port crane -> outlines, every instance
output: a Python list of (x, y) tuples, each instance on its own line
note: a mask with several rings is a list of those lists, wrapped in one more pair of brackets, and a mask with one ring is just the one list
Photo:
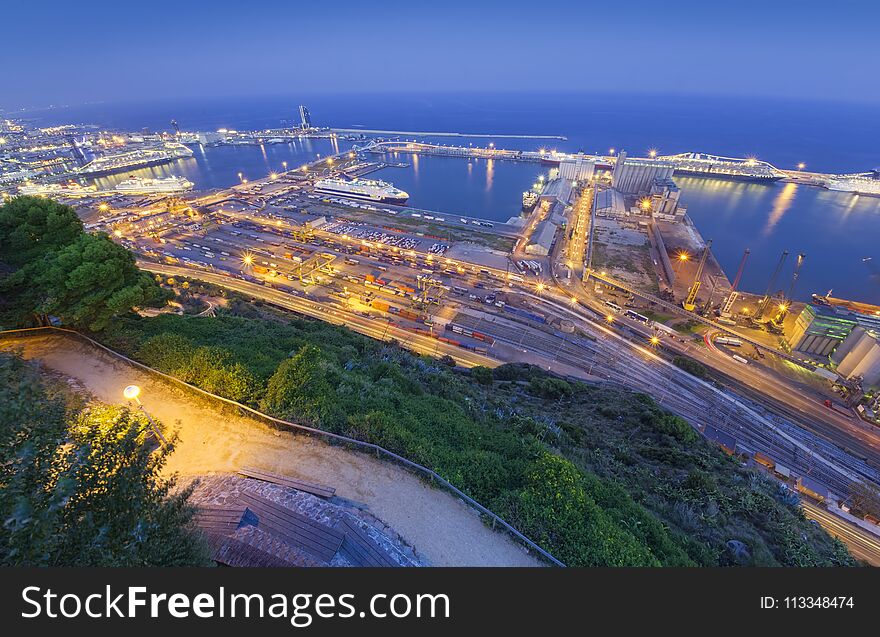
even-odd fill
[(796, 283), (799, 277), (799, 273), (806, 255), (802, 253), (798, 255), (797, 260), (788, 292), (783, 298), (778, 307), (778, 312), (771, 320), (771, 329), (782, 331), (783, 323), (791, 304)]
[(760, 320), (763, 316), (769, 302), (773, 288), (786, 259), (789, 253), (787, 250), (784, 250), (781, 255), (776, 267), (771, 277), (764, 295), (758, 305), (758, 308), (755, 316), (755, 320)]
[(709, 240), (706, 244), (699, 263), (694, 281), (690, 289), (687, 297), (683, 303), (683, 308), (689, 311), (694, 311), (696, 307), (695, 303), (698, 291), (700, 289), (702, 273), (712, 245), (712, 240)]
[(720, 316), (728, 319), (731, 315), (732, 307), (738, 296), (737, 290), (743, 273), (746, 262), (750, 254), (750, 249), (746, 247), (735, 278), (728, 296), (725, 300), (720, 310)]

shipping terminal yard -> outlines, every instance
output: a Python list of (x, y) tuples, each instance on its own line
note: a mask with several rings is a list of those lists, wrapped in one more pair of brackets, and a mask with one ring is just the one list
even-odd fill
[[(75, 207), (89, 230), (106, 232), (137, 255), (139, 267), (163, 278), (199, 280), (284, 309), (328, 322), (435, 357), (449, 356), (462, 368), (525, 361), (565, 377), (647, 393), (737, 459), (769, 473), (804, 500), (806, 515), (842, 539), (860, 558), (880, 565), (879, 521), (851, 516), (847, 500), (855, 484), (880, 485), (880, 307), (815, 291), (809, 304), (799, 300), (798, 278), (811, 255), (781, 252), (763, 290), (746, 291), (738, 286), (751, 252), (746, 247), (736, 272), (725, 272), (711, 251), (724, 237), (703, 237), (689, 216), (675, 177), (680, 174), (744, 181), (777, 181), (865, 195), (880, 194), (880, 172), (837, 175), (780, 169), (754, 158), (731, 158), (699, 153), (631, 157), (623, 150), (594, 154), (435, 143), (432, 138), (482, 137), (550, 143), (565, 137), (346, 129), (313, 126), (307, 107), (299, 107), (299, 126), (261, 131), (188, 132), (173, 121), (170, 133), (103, 132), (76, 125), (39, 130), (9, 119), (0, 128), (0, 189), (6, 198), (24, 194), (52, 197)], [(537, 182), (523, 184), (522, 208), (503, 221), (407, 204), (408, 193), (370, 174), (431, 156), (535, 163), (543, 172)], [(119, 173), (192, 155), (194, 149), (220, 145), (273, 144), (304, 138), (332, 140), (336, 152), (250, 180), (239, 172), (235, 186), (205, 191), (186, 179), (128, 179), (113, 188), (97, 187), (90, 176)], [(706, 376), (693, 375), (693, 365), (708, 370)]]

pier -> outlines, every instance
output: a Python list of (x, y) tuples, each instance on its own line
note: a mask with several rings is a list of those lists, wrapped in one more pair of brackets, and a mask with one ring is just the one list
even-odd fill
[(518, 139), (531, 139), (564, 141), (568, 139), (564, 136), (516, 134), (499, 134), (477, 133), (447, 132), (403, 131), (370, 129), (348, 128), (330, 128), (329, 132), (344, 134), (402, 135), (407, 135), (417, 137), (442, 137), (475, 138)]

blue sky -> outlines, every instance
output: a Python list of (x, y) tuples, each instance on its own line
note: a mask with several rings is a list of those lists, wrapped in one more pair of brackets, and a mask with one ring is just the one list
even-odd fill
[(704, 0), (510, 1), (479, 0), (434, 2), (385, 0), (319, 2), (194, 0), (23, 2), (4, 3), (0, 35), (0, 106), (11, 107), (181, 97), (284, 94), (288, 93), (510, 90), (515, 91), (557, 90), (791, 97), (880, 103), (879, 1)]

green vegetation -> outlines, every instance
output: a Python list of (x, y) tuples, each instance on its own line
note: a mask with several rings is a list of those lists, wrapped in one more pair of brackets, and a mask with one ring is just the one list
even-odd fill
[(59, 317), (65, 325), (93, 330), (103, 329), (113, 318), (138, 306), (164, 304), (168, 297), (149, 275), (137, 269), (133, 255), (103, 234), (87, 234), (74, 211), (51, 200), (33, 197), (17, 197), (0, 206), (0, 264), (4, 264), (0, 276), (0, 324), (8, 327), (26, 325), (30, 322), (47, 323), (50, 317)]
[(686, 356), (675, 356), (672, 360), (673, 364), (694, 376), (703, 379), (708, 379), (709, 377), (708, 371), (704, 365)]
[(280, 417), (372, 442), (433, 469), (572, 566), (609, 565), (852, 564), (843, 546), (809, 523), (773, 483), (744, 468), (702, 440), (687, 423), (662, 410), (646, 396), (569, 382), (525, 364), (457, 372), (441, 363), (324, 323), (286, 316), (258, 305), (233, 302), (216, 317), (124, 317), (99, 336), (107, 344), (157, 368)]
[(188, 530), (193, 511), (188, 504), (189, 489), (175, 490), (175, 482), (159, 475), (174, 445), (156, 450), (145, 437), (146, 418), (127, 409), (97, 405), (67, 405), (62, 395), (42, 382), (36, 370), (11, 354), (0, 354), (0, 515), (4, 521), (0, 529), (0, 563), (4, 566), (181, 566), (210, 564), (207, 549), (200, 538)]

